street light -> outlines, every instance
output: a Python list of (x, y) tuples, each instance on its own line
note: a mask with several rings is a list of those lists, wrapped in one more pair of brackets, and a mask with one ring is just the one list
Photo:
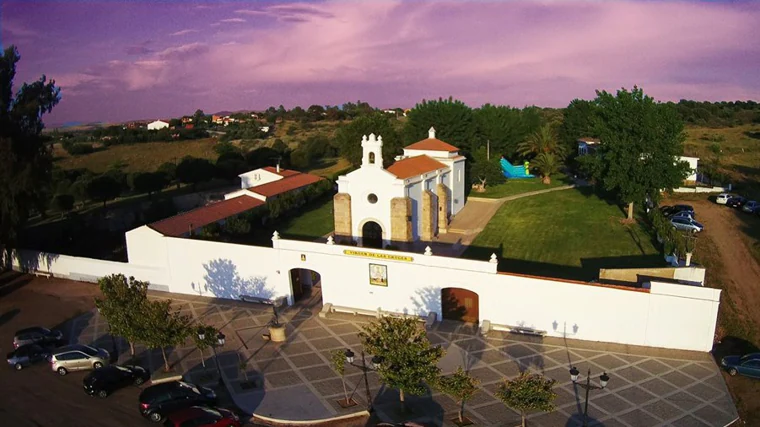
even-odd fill
[[(216, 349), (217, 345), (223, 347), (225, 343), (225, 336), (220, 330), (217, 336), (217, 343), (211, 345), (214, 353), (214, 358), (218, 372), (219, 378), (219, 385), (222, 386), (224, 385), (221, 369), (219, 363)], [(199, 332), (199, 338), (204, 339), (201, 336), (205, 337), (205, 335)]]
[(377, 370), (383, 359), (378, 356), (373, 356), (368, 367), (367, 365), (364, 350), (361, 351), (361, 365), (354, 364), (355, 356), (354, 352), (346, 348), (345, 353), (346, 360), (349, 364), (358, 368), (363, 372), (367, 402), (369, 412), (373, 412), (372, 400), (368, 383), (368, 372), (375, 371)]
[(589, 367), (587, 377), (585, 384), (577, 382), (580, 372), (574, 365), (569, 371), (573, 384), (581, 387), (586, 390), (585, 397), (585, 401), (583, 426), (588, 427), (587, 416), (589, 396), (589, 390), (600, 390), (605, 388), (611, 378), (604, 372), (599, 378), (600, 382), (600, 386), (593, 385), (590, 383), (591, 377), (591, 372)]

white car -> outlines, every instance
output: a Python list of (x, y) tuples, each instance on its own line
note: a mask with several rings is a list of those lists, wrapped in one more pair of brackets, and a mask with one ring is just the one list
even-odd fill
[(734, 196), (728, 193), (722, 193), (717, 195), (716, 199), (716, 203), (719, 204), (725, 205), (729, 199), (733, 197)]

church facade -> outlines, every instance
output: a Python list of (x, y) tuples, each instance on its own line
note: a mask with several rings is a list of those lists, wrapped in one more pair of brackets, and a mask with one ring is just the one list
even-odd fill
[(362, 138), (363, 157), (360, 168), (338, 178), (338, 193), (334, 198), (335, 237), (349, 238), (366, 247), (382, 247), (397, 242), (432, 241), (438, 233), (446, 233), (450, 218), (461, 210), (465, 202), (465, 157), (459, 154), (459, 149), (435, 137), (435, 129), (431, 128), (427, 138), (404, 148), (403, 155), (397, 156), (394, 163), (387, 168), (383, 168), (382, 147), (382, 136), (369, 135)]

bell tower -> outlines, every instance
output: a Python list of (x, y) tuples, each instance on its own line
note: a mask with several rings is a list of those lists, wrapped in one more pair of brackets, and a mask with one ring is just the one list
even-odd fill
[(361, 167), (372, 167), (383, 168), (382, 148), (383, 144), (382, 137), (374, 134), (370, 134), (369, 137), (363, 135), (362, 142), (363, 155)]

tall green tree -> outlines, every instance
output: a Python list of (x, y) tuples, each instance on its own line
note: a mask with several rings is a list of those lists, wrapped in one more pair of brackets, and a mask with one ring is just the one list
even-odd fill
[(215, 175), (216, 171), (214, 165), (206, 159), (196, 158), (188, 156), (181, 161), (177, 167), (176, 172), (177, 179), (182, 183), (191, 184), (193, 191), (195, 191), (198, 183), (210, 181)]
[(558, 132), (559, 143), (567, 149), (569, 153), (577, 152), (577, 140), (581, 138), (597, 138), (596, 131), (594, 125), (597, 105), (592, 101), (578, 99), (574, 99), (564, 110), (562, 123), (559, 127)]
[(562, 162), (559, 156), (554, 153), (539, 153), (533, 160), (531, 164), (532, 167), (538, 170), (542, 178), (542, 182), (545, 184), (551, 184), (551, 176), (558, 173), (562, 166)]
[(53, 207), (57, 210), (62, 213), (62, 215), (72, 210), (74, 205), (75, 200), (73, 195), (65, 193), (60, 194), (56, 194), (53, 198)]
[(168, 185), (168, 180), (163, 172), (146, 172), (136, 174), (133, 178), (132, 186), (137, 193), (146, 193), (149, 195), (149, 199), (152, 199), (152, 194), (160, 191)]
[(184, 315), (178, 310), (173, 310), (171, 306), (171, 300), (147, 300), (144, 305), (139, 322), (141, 329), (139, 341), (152, 349), (160, 348), (165, 364), (165, 370), (169, 371), (170, 367), (166, 353), (166, 347), (171, 347), (180, 345), (184, 343), (194, 331), (191, 325), (192, 320), (190, 316)]
[(505, 379), (496, 393), (496, 397), (500, 399), (504, 404), (520, 412), (522, 423), (522, 427), (526, 426), (526, 413), (529, 411), (552, 411), (555, 407), (553, 402), (557, 395), (553, 390), (554, 380), (545, 378), (539, 374), (532, 374), (526, 371), (521, 373), (518, 377), (512, 380)]
[(472, 183), (480, 185), (484, 188), (488, 185), (495, 185), (505, 182), (506, 180), (499, 164), (499, 156), (492, 156), (489, 160), (486, 151), (486, 147), (480, 147), (472, 154), (473, 160), (470, 166), (471, 171)]
[(131, 356), (135, 355), (134, 345), (143, 335), (143, 313), (147, 298), (148, 282), (136, 280), (132, 277), (128, 278), (121, 274), (102, 277), (97, 281), (102, 294), (101, 298), (95, 298), (95, 304), (102, 316), (104, 316), (109, 325), (111, 334), (123, 337), (129, 343)]
[(567, 151), (558, 141), (555, 131), (551, 125), (546, 124), (527, 136), (526, 139), (520, 142), (517, 149), (518, 153), (526, 157), (534, 157), (541, 153), (551, 153), (562, 159)]
[(13, 82), (20, 57), (14, 45), (4, 50), (0, 60), (0, 254), (7, 246), (17, 244), (18, 232), (23, 226), (33, 208), (38, 208), (49, 201), (52, 160), (50, 149), (41, 133), (44, 127), (42, 120), (43, 115), (51, 112), (53, 108), (60, 100), (60, 91), (53, 80), (48, 81), (44, 75), (34, 82), (22, 84), (21, 88), (14, 94)]
[(437, 388), (454, 399), (459, 403), (458, 418), (460, 424), (464, 424), (464, 407), (467, 400), (471, 399), (478, 390), (479, 380), (473, 377), (460, 366), (453, 374), (439, 378), (436, 384)]
[(487, 142), (478, 137), (478, 130), (472, 109), (462, 102), (450, 97), (444, 100), (440, 98), (436, 101), (430, 101), (424, 100), (408, 112), (407, 120), (403, 130), (403, 140), (406, 145), (414, 143), (428, 137), (428, 129), (433, 126), (436, 130), (436, 138), (456, 146), (465, 152), (471, 152)]
[(103, 202), (103, 207), (106, 206), (107, 201), (112, 200), (119, 196), (121, 194), (122, 188), (121, 184), (109, 174), (105, 173), (94, 178), (87, 183), (86, 192), (89, 199)]
[(383, 142), (383, 159), (384, 167), (392, 164), (396, 155), (401, 154), (401, 141), (399, 136), (390, 119), (385, 115), (381, 113), (374, 113), (367, 115), (363, 115), (356, 118), (338, 129), (335, 139), (340, 155), (350, 161), (353, 165), (357, 166), (361, 164), (362, 154), (362, 149), (361, 144), (363, 136), (373, 134), (382, 136)]
[(345, 378), (345, 369), (346, 357), (344, 351), (338, 350), (332, 350), (330, 353), (330, 358), (331, 364), (333, 368), (341, 377), (343, 387), (344, 391), (344, 402), (346, 406), (349, 406), (349, 399), (346, 387)]
[(536, 108), (527, 108), (523, 110), (506, 106), (497, 106), (486, 104), (473, 111), (475, 121), (481, 142), (486, 141), (490, 148), (492, 157), (498, 158), (503, 155), (508, 158), (514, 155), (518, 144), (523, 140), (540, 125), (541, 117)]
[(437, 364), (444, 353), (441, 347), (431, 345), (424, 330), (415, 319), (407, 318), (384, 317), (362, 328), (359, 336), (362, 344), (369, 353), (380, 358), (382, 361), (377, 369), (378, 374), (384, 383), (391, 387), (399, 390), (401, 404), (404, 405), (405, 394), (421, 395), (426, 392), (425, 382), (432, 382), (436, 380), (440, 372)]
[(594, 132), (602, 140), (593, 156), (582, 156), (579, 160), (584, 171), (594, 178), (604, 189), (617, 195), (620, 201), (628, 205), (628, 219), (632, 221), (634, 202), (643, 202), (647, 196), (657, 201), (662, 190), (671, 190), (681, 184), (688, 174), (689, 164), (678, 160), (683, 153), (684, 129), (682, 119), (671, 105), (659, 103), (644, 93), (642, 89), (635, 87), (630, 91), (621, 88), (615, 96), (605, 91), (598, 91), (595, 101)]

